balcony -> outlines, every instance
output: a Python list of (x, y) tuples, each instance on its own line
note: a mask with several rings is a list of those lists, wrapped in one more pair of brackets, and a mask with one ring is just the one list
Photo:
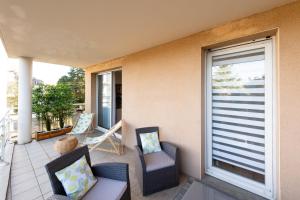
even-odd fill
[[(45, 200), (53, 195), (49, 179), (44, 166), (46, 164), (60, 155), (53, 150), (53, 145), (56, 140), (63, 136), (37, 142), (36, 141), (23, 145), (15, 145), (12, 159), (10, 176), (6, 200)], [(95, 151), (91, 152), (91, 160), (92, 164), (111, 162), (120, 162), (129, 163), (129, 168), (131, 191), (131, 196), (133, 200), (181, 200), (183, 196), (186, 192), (194, 179), (182, 174), (180, 180), (179, 186), (159, 192), (153, 194), (148, 196), (143, 196), (137, 181), (136, 172), (134, 165), (135, 160), (134, 151), (126, 148), (125, 154), (121, 156), (103, 152)], [(225, 183), (209, 177), (201, 181), (206, 185), (211, 185), (212, 187), (201, 188), (204, 197), (208, 200), (232, 200), (236, 200), (232, 197), (225, 194), (235, 193), (236, 196), (245, 199), (249, 199), (264, 200), (264, 199), (245, 191), (242, 191)], [(214, 187), (220, 188), (218, 190), (211, 188)]]
[[(94, 150), (91, 154), (93, 164), (111, 161), (121, 161), (129, 164), (132, 199), (173, 199), (180, 200), (197, 183), (198, 196), (210, 194), (218, 199), (234, 198), (241, 199), (298, 200), (300, 196), (300, 175), (299, 168), (300, 136), (299, 132), (300, 110), (300, 67), (300, 0), (274, 0), (270, 1), (248, 0), (244, 1), (224, 0), (149, 1), (145, 0), (119, 1), (111, 1), (95, 0), (88, 3), (79, 0), (53, 1), (27, 1), (1, 1), (0, 10), (0, 36), (8, 57), (18, 59), (18, 132), (15, 146), (7, 140), (6, 133), (2, 133), (0, 145), (8, 149), (1, 149), (2, 157), (0, 174), (7, 173), (0, 178), (2, 199), (47, 199), (52, 193), (44, 168), (45, 164), (59, 156), (53, 149), (53, 145), (57, 138), (37, 142), (32, 139), (32, 71), (33, 62), (41, 62), (78, 67), (83, 70), (84, 82), (79, 88), (85, 90), (85, 113), (95, 113), (97, 119), (93, 121), (99, 130), (106, 131), (120, 120), (126, 122), (126, 126), (122, 127), (123, 143), (126, 148), (125, 154), (119, 156)], [(177, 146), (180, 151), (180, 157), (172, 172), (181, 172), (180, 185), (171, 189), (161, 191), (148, 196), (143, 196), (137, 182), (138, 178), (134, 164), (136, 151), (142, 159), (143, 151), (134, 148), (138, 143), (135, 132), (139, 127), (160, 127), (159, 138)], [(41, 103), (41, 107), (49, 107), (53, 107), (48, 103)], [(5, 190), (9, 181), (8, 196)], [(56, 101), (61, 102), (55, 92)], [(49, 130), (49, 119), (45, 118)], [(2, 80), (0, 76), (0, 90), (2, 85)]]
[[(7, 200), (20, 200), (29, 199), (33, 200), (35, 199), (39, 200), (46, 199), (53, 194), (48, 176), (44, 167), (49, 161), (56, 158), (60, 155), (53, 150), (53, 143), (60, 137), (36, 142), (36, 141), (23, 145), (15, 145), (12, 163), (9, 188), (7, 196)], [(134, 165), (134, 159), (135, 159), (133, 150), (125, 149), (126, 153), (120, 156), (109, 153), (95, 151), (91, 152), (91, 158), (92, 164), (107, 162), (122, 162), (129, 163), (129, 170), (131, 185), (131, 189), (132, 199), (149, 199), (147, 200), (171, 199), (175, 198), (182, 185), (185, 183), (186, 177), (182, 175), (181, 181), (181, 185), (177, 187), (156, 193), (148, 197), (143, 197), (137, 182)]]

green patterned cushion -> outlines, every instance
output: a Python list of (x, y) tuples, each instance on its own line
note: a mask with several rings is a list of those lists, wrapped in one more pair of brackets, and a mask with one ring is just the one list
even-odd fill
[(157, 152), (161, 151), (160, 143), (158, 138), (158, 134), (157, 132), (153, 132), (151, 133), (146, 133), (140, 134), (141, 144), (142, 142), (143, 153), (145, 154)]
[(55, 173), (55, 174), (62, 184), (68, 197), (72, 199), (73, 200), (78, 200), (82, 198), (94, 184), (96, 184), (97, 180), (95, 176), (93, 174), (90, 167), (87, 162), (85, 156), (83, 156), (78, 160), (71, 165)]

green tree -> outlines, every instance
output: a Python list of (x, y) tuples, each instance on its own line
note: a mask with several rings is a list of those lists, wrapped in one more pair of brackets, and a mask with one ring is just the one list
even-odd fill
[(52, 118), (51, 109), (51, 101), (52, 97), (50, 96), (53, 94), (49, 93), (49, 91), (51, 86), (42, 84), (33, 88), (32, 95), (32, 112), (36, 114), (37, 119), (40, 121), (45, 122), (47, 131), (50, 131), (51, 129)]
[(32, 96), (32, 110), (36, 115), (39, 121), (45, 122), (47, 131), (51, 131), (51, 125), (54, 119), (58, 119), (60, 127), (63, 128), (64, 126), (65, 119), (73, 114), (74, 108), (73, 103), (74, 105), (74, 97), (73, 92), (69, 85), (64, 84), (50, 85), (41, 84), (37, 86), (33, 89)]
[(55, 86), (51, 87), (49, 92), (53, 95), (50, 96), (54, 99), (51, 99), (51, 107), (52, 107), (51, 111), (53, 115), (53, 117), (58, 119), (60, 127), (63, 128), (64, 126), (65, 120), (69, 117), (73, 115), (74, 111), (74, 105), (73, 105), (75, 100), (73, 92), (70, 86), (65, 84), (60, 83)]
[(67, 75), (63, 76), (58, 80), (58, 84), (65, 84), (69, 85), (73, 92), (74, 93), (75, 103), (84, 103), (85, 99), (85, 74), (83, 70), (79, 68), (71, 68)]

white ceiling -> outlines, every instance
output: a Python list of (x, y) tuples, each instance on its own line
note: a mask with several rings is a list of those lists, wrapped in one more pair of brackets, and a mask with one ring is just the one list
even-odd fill
[(9, 57), (29, 56), (38, 61), (82, 67), (129, 54), (198, 32), (232, 20), (238, 19), (256, 13), (261, 12), (292, 1), (293, 0), (22, 0), (18, 1), (8, 0), (0, 0), (0, 31)]

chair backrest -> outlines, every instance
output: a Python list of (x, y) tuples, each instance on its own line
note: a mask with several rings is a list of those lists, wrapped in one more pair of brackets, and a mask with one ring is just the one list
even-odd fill
[(94, 113), (82, 113), (79, 117), (79, 118), (75, 126), (72, 130), (72, 134), (80, 134), (84, 133), (88, 130), (91, 125), (93, 121), (94, 115)]
[(72, 164), (83, 156), (85, 156), (88, 163), (91, 167), (91, 164), (90, 157), (88, 147), (86, 144), (85, 146), (78, 148), (73, 151), (62, 156), (52, 161), (45, 166), (47, 172), (49, 177), (54, 194), (65, 195), (66, 195), (65, 191), (61, 183), (58, 179), (55, 174), (58, 170), (59, 171)]
[(157, 127), (144, 127), (142, 128), (137, 128), (136, 130), (136, 134), (137, 144), (140, 148), (142, 146), (140, 136), (140, 134), (147, 133), (157, 132), (159, 137), (159, 128)]

